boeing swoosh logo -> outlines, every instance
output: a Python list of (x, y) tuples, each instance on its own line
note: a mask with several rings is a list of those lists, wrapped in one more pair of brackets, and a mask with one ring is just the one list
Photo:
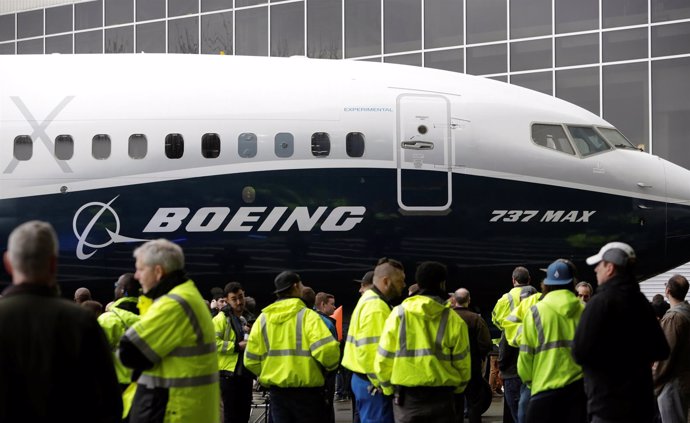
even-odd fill
[[(110, 205), (120, 196), (118, 195), (107, 203), (97, 202), (90, 202), (80, 207), (75, 214), (73, 218), (73, 230), (78, 242), (76, 249), (76, 256), (81, 260), (86, 260), (95, 254), (98, 250), (106, 247), (114, 243), (119, 243), (142, 242), (150, 240), (148, 239), (140, 239), (123, 236), (119, 234), (120, 228), (120, 222), (118, 214)], [(109, 239), (103, 243), (95, 244), (88, 241), (88, 238), (97, 222), (99, 222), (106, 212), (111, 215), (115, 223), (115, 231), (105, 228)], [(78, 227), (79, 216), (88, 209), (97, 208), (98, 209), (86, 226), (80, 231)], [(85, 253), (85, 247), (91, 251)]]

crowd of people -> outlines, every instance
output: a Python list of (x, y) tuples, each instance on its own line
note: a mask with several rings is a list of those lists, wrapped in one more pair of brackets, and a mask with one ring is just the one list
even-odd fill
[[(448, 294), (446, 266), (433, 260), (420, 263), (414, 271), (414, 285), (407, 288), (405, 268), (400, 261), (384, 257), (358, 281), (360, 297), (345, 331), (335, 319), (335, 296), (306, 287), (299, 274), (286, 269), (274, 278), (276, 300), (258, 314), (240, 282), (231, 282), (213, 291), (211, 301), (206, 301), (186, 272), (182, 247), (165, 239), (145, 242), (133, 251), (135, 273), (125, 273), (116, 281), (113, 301), (103, 308), (84, 287), (76, 290), (73, 303), (59, 299), (57, 283), (57, 237), (50, 223), (33, 221), (18, 226), (10, 235), (3, 261), (13, 280), (0, 301), (0, 422), (68, 421), (73, 422), (249, 422), (254, 392), (260, 386), (270, 401), (270, 418), (274, 423), (334, 422), (334, 398), (353, 398), (353, 421), (365, 423), (424, 422), (479, 422), (491, 401), (492, 389), (483, 372), (493, 346), (488, 323), (471, 308), (471, 294), (465, 287)], [(500, 333), (496, 363), (503, 382), (504, 422), (686, 423), (690, 396), (690, 306), (684, 300), (689, 288), (687, 279), (677, 274), (668, 281), (664, 295), (670, 302), (662, 315), (646, 300), (633, 276), (636, 254), (629, 245), (614, 241), (586, 260), (597, 277), (597, 289), (578, 279), (576, 266), (567, 259), (557, 259), (547, 267), (538, 292), (527, 269), (519, 265), (512, 273), (512, 289), (498, 299), (490, 319)]]

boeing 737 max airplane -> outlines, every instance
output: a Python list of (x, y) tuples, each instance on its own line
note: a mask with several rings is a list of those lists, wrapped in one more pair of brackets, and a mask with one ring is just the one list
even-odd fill
[(412, 283), (416, 263), (437, 259), (449, 267), (448, 290), (466, 285), (472, 292), (474, 301), (488, 311), (500, 294), (510, 289), (510, 273), (517, 264), (532, 269), (534, 282), (543, 277), (538, 270), (560, 256), (579, 264), (581, 278), (593, 279), (583, 260), (613, 239), (631, 244), (639, 254), (638, 277), (650, 277), (690, 260), (690, 171), (637, 149), (615, 127), (590, 112), (556, 98), (492, 80), (424, 68), (362, 62), (283, 58), (143, 54), (135, 55), (0, 56), (0, 247), (17, 224), (34, 218), (53, 223), (60, 237), (60, 284), (66, 293), (85, 285), (108, 299), (117, 275), (133, 269), (132, 249), (142, 241), (164, 237), (178, 242), (186, 251), (187, 269), (204, 291), (234, 279), (244, 283), (249, 294), (268, 301), (274, 275), (287, 268), (300, 272), (306, 284), (354, 303), (356, 288), (349, 282), (369, 270), (380, 256), (394, 257), (405, 263), (408, 283)]

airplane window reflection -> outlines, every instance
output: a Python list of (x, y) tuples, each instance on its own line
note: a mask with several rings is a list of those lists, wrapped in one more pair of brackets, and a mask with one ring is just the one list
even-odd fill
[(33, 143), (31, 137), (27, 135), (21, 135), (14, 138), (14, 159), (22, 161), (30, 160), (32, 156), (33, 150)]
[(349, 132), (346, 137), (346, 151), (349, 157), (362, 157), (364, 153), (365, 147), (365, 138), (363, 133), (357, 132)]
[(330, 153), (330, 138), (328, 133), (322, 132), (317, 132), (312, 135), (311, 142), (311, 148), (313, 156), (318, 157), (327, 157)]
[(55, 157), (60, 160), (69, 160), (73, 157), (74, 149), (74, 142), (72, 136), (68, 135), (58, 135), (55, 140), (55, 144), (54, 149)]
[(165, 152), (167, 157), (171, 159), (178, 159), (182, 157), (184, 153), (184, 140), (182, 135), (177, 133), (168, 134), (165, 139)]
[(275, 155), (282, 158), (289, 157), (293, 155), (294, 149), (294, 136), (290, 133), (279, 133), (275, 135), (274, 143), (275, 141)]
[(572, 155), (576, 154), (566, 135), (561, 125), (535, 124), (532, 127), (532, 140), (538, 145)]
[(221, 147), (220, 142), (220, 138), (218, 134), (214, 133), (207, 133), (202, 136), (202, 154), (204, 158), (216, 158), (219, 156)]
[(595, 131), (593, 127), (575, 126), (568, 126), (572, 138), (576, 147), (582, 156), (586, 156), (611, 149), (611, 146)]
[(621, 133), (617, 130), (612, 128), (602, 128), (597, 128), (606, 139), (608, 141), (617, 148), (630, 149), (638, 150), (638, 148), (634, 145)]
[(141, 134), (134, 134), (129, 137), (128, 144), (128, 153), (131, 159), (142, 159), (146, 157), (147, 153), (147, 139), (145, 135)]
[(103, 134), (96, 134), (92, 139), (92, 157), (98, 160), (103, 160), (108, 159), (111, 153), (111, 140), (109, 135)]
[(256, 156), (257, 152), (257, 138), (256, 134), (252, 133), (243, 133), (238, 136), (238, 155), (243, 158), (252, 158)]

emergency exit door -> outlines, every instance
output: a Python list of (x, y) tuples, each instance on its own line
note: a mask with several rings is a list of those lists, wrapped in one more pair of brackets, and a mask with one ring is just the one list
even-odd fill
[(397, 98), (397, 174), (398, 204), (402, 210), (422, 212), (426, 211), (437, 212), (449, 210), (452, 200), (452, 175), (450, 163), (451, 151), (450, 118), (450, 105), (447, 99), (440, 95), (403, 94)]

